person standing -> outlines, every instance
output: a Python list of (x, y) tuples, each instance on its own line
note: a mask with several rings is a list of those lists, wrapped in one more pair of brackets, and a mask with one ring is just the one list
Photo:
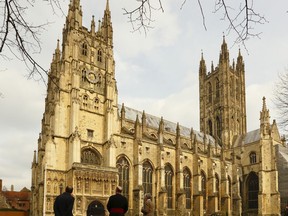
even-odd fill
[(128, 202), (127, 198), (122, 195), (122, 187), (118, 186), (116, 188), (116, 194), (109, 197), (108, 204), (107, 202), (107, 207), (110, 216), (124, 216), (125, 214), (128, 210)]
[(154, 206), (152, 201), (152, 197), (150, 193), (146, 193), (144, 196), (144, 206), (141, 210), (141, 213), (142, 211), (143, 215), (148, 216), (153, 216), (154, 214)]
[(75, 198), (72, 196), (73, 188), (74, 187), (68, 186), (67, 186), (64, 193), (56, 197), (54, 204), (54, 210), (55, 216), (73, 216), (73, 214), (72, 212)]

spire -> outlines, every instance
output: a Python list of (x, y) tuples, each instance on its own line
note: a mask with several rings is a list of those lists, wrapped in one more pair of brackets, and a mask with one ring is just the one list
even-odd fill
[(125, 108), (124, 103), (122, 103), (121, 112), (121, 118), (124, 119), (125, 119)]
[(91, 34), (94, 35), (95, 33), (95, 24), (94, 15), (92, 16), (91, 25)]
[(270, 117), (269, 110), (267, 108), (266, 103), (266, 99), (267, 98), (263, 97), (262, 111), (260, 113), (260, 126), (261, 132), (264, 136), (265, 135), (269, 134), (270, 126)]
[(142, 118), (142, 132), (143, 134), (146, 130), (147, 123), (146, 122), (146, 115), (144, 110), (143, 109)]
[(227, 44), (225, 40), (225, 35), (223, 35), (223, 41), (221, 47), (222, 52), (223, 51), (227, 51)]
[(163, 117), (161, 117), (161, 119), (159, 123), (159, 126), (158, 133), (163, 133), (164, 129), (164, 124)]
[(140, 123), (139, 118), (137, 113), (135, 124), (135, 138), (141, 139), (142, 137), (142, 132), (140, 127)]
[(100, 32), (101, 28), (101, 20), (98, 20), (98, 32)]
[(214, 69), (214, 65), (212, 60), (211, 65), (211, 73), (213, 73)]
[(237, 60), (236, 66), (236, 70), (240, 72), (241, 71), (245, 72), (244, 71), (244, 66), (243, 57), (242, 57), (240, 49), (239, 50)]
[(221, 62), (223, 60), (228, 60), (229, 62), (229, 50), (228, 52), (227, 44), (225, 40), (225, 36), (223, 34), (223, 41), (221, 47), (220, 57), (219, 62)]
[(109, 0), (107, 0), (106, 4), (106, 8), (104, 12), (104, 15), (101, 28), (102, 30), (103, 35), (105, 40), (109, 45), (113, 45), (113, 32), (111, 20), (111, 15), (109, 7)]
[(82, 26), (82, 9), (80, 5), (80, 0), (71, 0), (69, 6), (68, 12), (68, 16), (66, 18), (66, 26), (68, 29), (72, 27), (73, 28), (77, 29)]
[(106, 11), (110, 11), (109, 2), (109, 0), (107, 0), (106, 3)]
[(57, 45), (55, 51), (55, 58), (57, 60), (55, 61), (60, 60), (60, 42), (58, 38), (57, 43)]
[(206, 65), (205, 61), (203, 57), (203, 52), (201, 52), (201, 57), (199, 69), (199, 74), (202, 75), (206, 75), (207, 70), (206, 69)]
[(180, 129), (179, 122), (177, 122), (176, 131), (176, 136), (179, 137), (180, 137)]
[(32, 163), (32, 167), (34, 167), (35, 166), (37, 162), (36, 161), (36, 150), (34, 150), (33, 160)]

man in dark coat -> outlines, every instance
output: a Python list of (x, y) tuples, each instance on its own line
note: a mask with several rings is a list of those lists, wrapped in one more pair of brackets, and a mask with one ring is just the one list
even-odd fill
[(124, 216), (125, 214), (128, 210), (128, 202), (127, 198), (122, 195), (122, 187), (118, 186), (116, 188), (116, 194), (111, 196), (110, 197), (107, 204), (107, 208), (110, 214), (108, 215), (113, 216)]
[(56, 197), (56, 199), (54, 203), (54, 210), (55, 216), (73, 216), (73, 214), (72, 212), (75, 198), (72, 195), (73, 189), (71, 186), (67, 186), (65, 192), (60, 195)]

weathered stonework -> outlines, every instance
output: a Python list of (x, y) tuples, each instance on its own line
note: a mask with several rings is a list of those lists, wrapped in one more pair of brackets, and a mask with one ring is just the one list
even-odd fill
[(58, 41), (51, 65), (41, 132), (38, 141), (38, 150), (34, 155), (32, 166), (32, 187), (31, 216), (53, 215), (53, 202), (68, 184), (73, 186), (75, 199), (74, 216), (86, 215), (92, 205), (104, 209), (108, 198), (113, 192), (118, 183), (123, 187), (124, 195), (129, 199), (129, 211), (127, 215), (142, 215), (140, 210), (143, 205), (143, 196), (147, 191), (152, 194), (155, 207), (155, 215), (163, 216), (174, 215), (210, 215), (214, 213), (225, 215), (280, 215), (280, 194), (278, 188), (278, 176), (275, 147), (280, 146), (284, 147), (275, 120), (271, 125), (269, 113), (264, 98), (258, 130), (247, 132), (246, 125), (246, 115), (244, 61), (239, 51), (237, 62), (230, 65), (227, 45), (224, 38), (217, 67), (212, 66), (208, 73), (204, 58), (200, 59), (199, 76), (200, 104), (200, 132), (186, 128), (178, 124), (118, 104), (118, 95), (115, 76), (115, 64), (113, 54), (113, 33), (108, 0), (102, 21), (100, 20), (96, 31), (94, 17), (92, 18), (90, 31), (82, 25), (82, 12), (79, 0), (71, 0), (63, 34), (62, 49)]

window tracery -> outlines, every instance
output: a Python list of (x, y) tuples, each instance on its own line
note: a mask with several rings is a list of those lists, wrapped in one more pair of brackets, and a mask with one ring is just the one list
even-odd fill
[(254, 173), (250, 173), (247, 180), (248, 196), (248, 208), (251, 209), (257, 209), (258, 207), (258, 202), (259, 184), (259, 180), (257, 175), (253, 172)]
[(88, 107), (88, 97), (89, 96), (85, 95), (83, 97), (83, 102), (82, 103), (84, 108), (87, 109)]
[(206, 177), (204, 172), (202, 170), (201, 173), (201, 189), (203, 197), (203, 207), (205, 211), (206, 209), (207, 193), (206, 186), (207, 188), (206, 183)]
[(186, 169), (185, 167), (183, 172), (184, 180), (184, 187), (186, 199), (186, 209), (191, 209), (191, 174), (190, 170), (186, 167)]
[(97, 60), (98, 62), (102, 62), (102, 50), (100, 49), (98, 49), (97, 54)]
[(147, 161), (143, 163), (142, 178), (142, 182), (143, 186), (144, 194), (147, 193), (153, 194), (152, 193), (152, 183), (153, 173), (153, 169), (151, 165), (148, 161)]
[(90, 149), (86, 149), (82, 151), (81, 156), (81, 163), (84, 163), (97, 165), (101, 165), (101, 161), (99, 156), (94, 150)]
[(86, 43), (84, 43), (86, 42), (82, 43), (82, 55), (87, 56), (88, 54), (88, 47)]
[(257, 160), (256, 155), (256, 153), (255, 152), (251, 152), (249, 156), (250, 160), (250, 164), (255, 164), (256, 162), (256, 158)]
[(170, 165), (171, 164), (166, 164), (165, 167), (165, 184), (167, 192), (167, 208), (173, 208), (172, 204), (173, 202), (173, 198), (172, 194), (173, 190), (173, 183), (172, 185), (173, 177), (173, 171)]
[(118, 159), (116, 163), (116, 167), (118, 168), (119, 180), (119, 184), (123, 189), (122, 193), (129, 201), (129, 174), (130, 168), (129, 164), (127, 160), (123, 155), (122, 157)]

